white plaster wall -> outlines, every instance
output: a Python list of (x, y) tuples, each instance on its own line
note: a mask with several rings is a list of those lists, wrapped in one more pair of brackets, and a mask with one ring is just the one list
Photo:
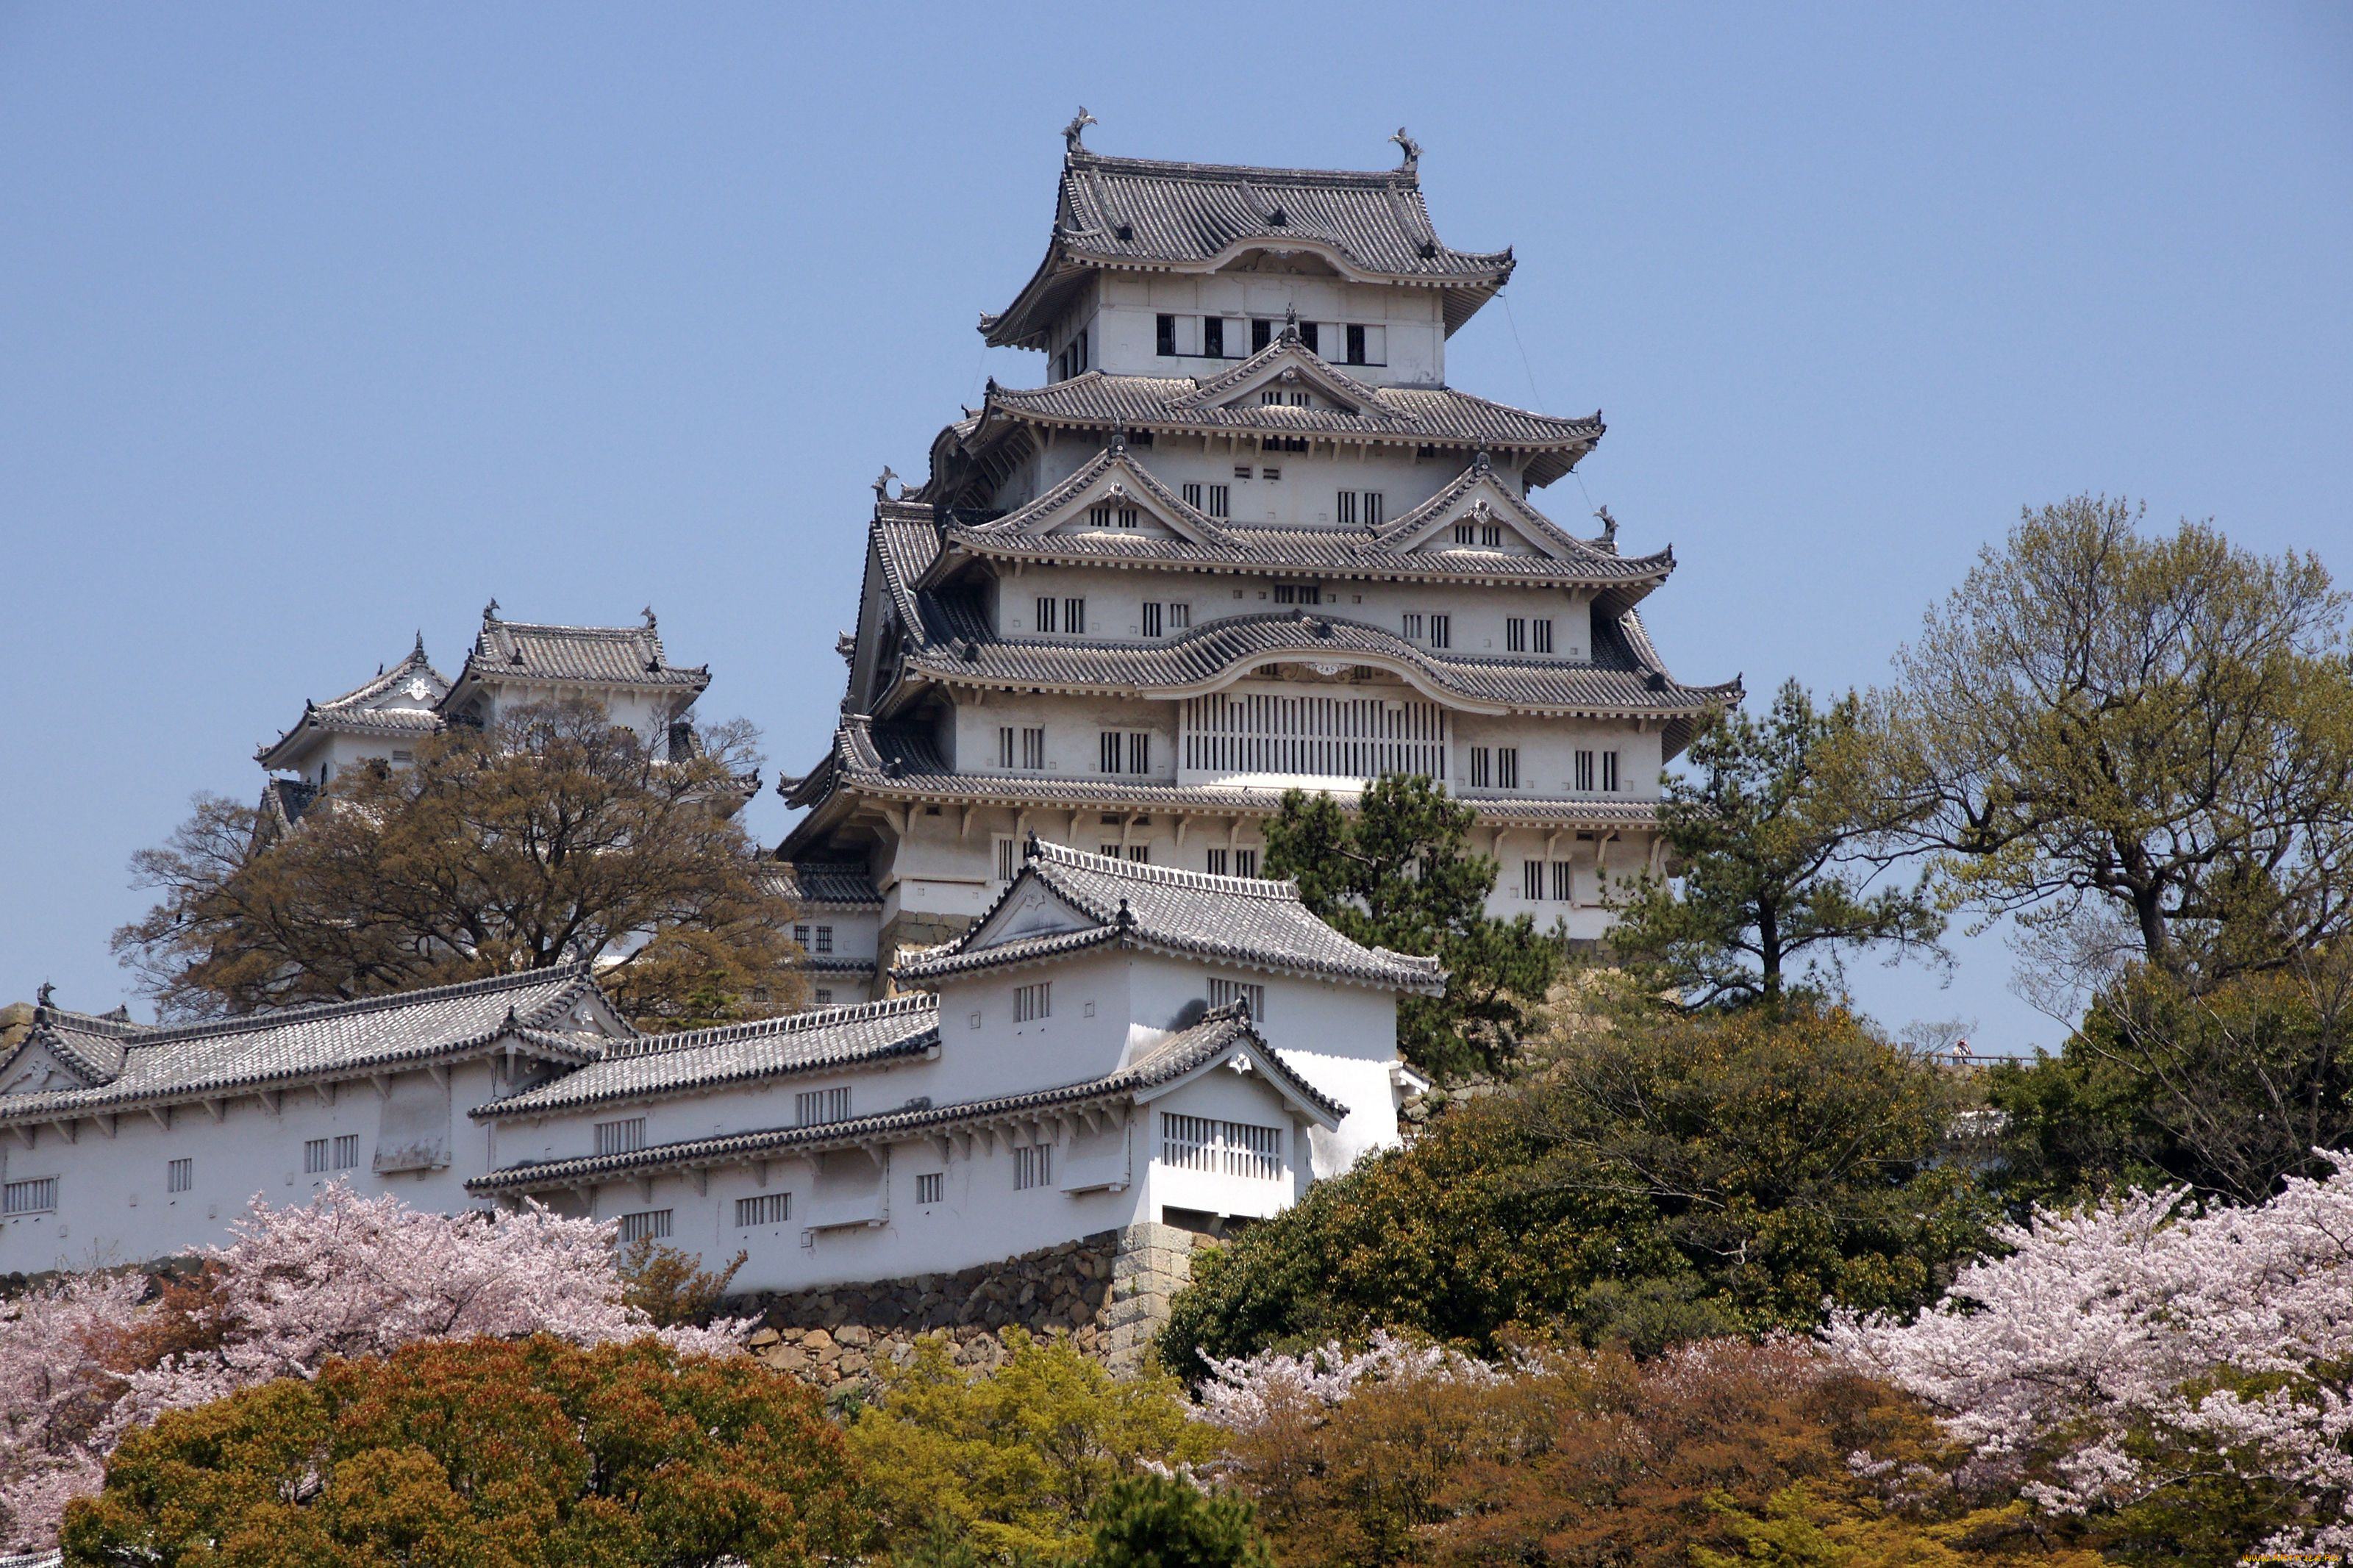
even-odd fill
[[(474, 1206), (462, 1184), (491, 1169), (491, 1136), (463, 1113), (501, 1091), (496, 1063), (479, 1060), (458, 1065), (449, 1074), (448, 1163), (434, 1171), (377, 1174), (372, 1169), (384, 1121), (384, 1102), (365, 1080), (338, 1086), (332, 1105), (309, 1088), (287, 1090), (275, 1114), (250, 1094), (226, 1101), (218, 1121), (200, 1103), (170, 1107), (167, 1126), (143, 1110), (121, 1113), (111, 1139), (85, 1119), (70, 1143), (52, 1127), (35, 1130), (32, 1148), (11, 1136), (0, 1159), (5, 1181), (58, 1176), (59, 1206), (54, 1214), (0, 1218), (0, 1272), (143, 1262), (226, 1238), (228, 1226), (257, 1194), (278, 1205), (304, 1202), (327, 1182), (341, 1177), (364, 1194), (393, 1194), (411, 1206), (455, 1212)], [(361, 1160), (357, 1169), (307, 1175), (303, 1170), (305, 1140), (357, 1134)], [(190, 1158), (192, 1187), (180, 1194), (166, 1192), (168, 1161)], [(396, 1097), (428, 1081), (421, 1070), (392, 1077)]]
[[(1444, 382), (1444, 333), (1438, 289), (1351, 283), (1329, 274), (1320, 262), (1305, 262), (1301, 272), (1272, 270), (1283, 264), (1269, 259), (1255, 264), (1269, 269), (1203, 275), (1105, 275), (1101, 294), (1082, 307), (1098, 337), (1095, 363), (1109, 374), (1207, 378), (1250, 353), (1251, 318), (1268, 320), (1278, 335), (1289, 310), (1304, 321), (1382, 325), (1388, 332), (1387, 363), (1345, 367), (1347, 374), (1373, 384), (1436, 385)], [(1223, 360), (1194, 355), (1166, 359), (1157, 353), (1156, 315), (1162, 313), (1236, 318)], [(1344, 342), (1318, 344), (1324, 357), (1338, 363), (1345, 355)]]

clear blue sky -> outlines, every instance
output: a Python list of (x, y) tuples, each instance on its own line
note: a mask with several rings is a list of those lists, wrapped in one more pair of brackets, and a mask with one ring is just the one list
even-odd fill
[[(775, 772), (806, 767), (832, 724), (873, 474), (922, 474), (929, 438), (988, 375), (1032, 384), (1037, 358), (981, 350), (972, 323), (1009, 299), (1043, 249), (1064, 121), (1083, 101), (1104, 152), (1218, 161), (1377, 168), (1400, 121), (1426, 144), (1423, 178), (1441, 233), (1461, 247), (1517, 247), (1514, 284), (1452, 342), (1455, 384), (1561, 414), (1605, 409), (1610, 434), (1581, 474), (1639, 551), (1672, 541), (1683, 567), (1646, 610), (1679, 675), (1841, 689), (1882, 679), (1891, 652), (2022, 506), (2091, 489), (2146, 497), (2156, 518), (2209, 515), (2250, 545), (2313, 547), (2353, 573), (2353, 13), (2340, 6), (1227, 6), (0, 5), (0, 999), (55, 979), (67, 1004), (103, 1008), (128, 993), (105, 939), (142, 907), (125, 858), (169, 832), (195, 790), (256, 793), (253, 745), (405, 650), (415, 629), (452, 671), (488, 597), (516, 617), (626, 622), (651, 599), (673, 654), (718, 672), (704, 710), (760, 724)], [(1953, 986), (1863, 968), (1858, 990), (1883, 1018), (1968, 1017), (1993, 1049), (2056, 1039), (2008, 990), (2010, 955), (1992, 938), (1969, 945)], [(1569, 521), (1588, 510), (1573, 479), (1538, 498)], [(771, 794), (751, 820), (772, 841), (787, 819)]]

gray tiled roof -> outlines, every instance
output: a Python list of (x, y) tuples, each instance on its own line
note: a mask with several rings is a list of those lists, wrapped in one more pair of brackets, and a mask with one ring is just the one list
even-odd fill
[(869, 868), (862, 862), (839, 862), (765, 860), (757, 867), (757, 876), (772, 891), (804, 906), (878, 907), (882, 900), (873, 886)]
[(1450, 332), (1508, 279), (1514, 264), (1511, 252), (1461, 253), (1438, 240), (1412, 167), (1374, 172), (1260, 168), (1106, 157), (1075, 147), (1066, 159), (1058, 193), (1054, 235), (1046, 258), (1013, 305), (999, 316), (983, 317), (982, 329), (992, 343), (1031, 347), (1069, 290), (1072, 275), (1104, 267), (1156, 270), (1203, 270), (1224, 256), (1261, 237), (1294, 249), (1324, 249), (1357, 277), (1406, 280), (1443, 289)]
[(911, 636), (903, 657), (908, 668), (946, 683), (1009, 686), (1107, 694), (1208, 689), (1235, 663), (1293, 651), (1315, 660), (1355, 662), (1364, 654), (1404, 666), (1435, 692), (1496, 708), (1570, 714), (1661, 716), (1686, 721), (1739, 699), (1739, 682), (1692, 687), (1672, 679), (1646, 642), (1628, 636), (1620, 620), (1598, 617), (1589, 660), (1480, 658), (1427, 649), (1387, 629), (1323, 613), (1268, 614), (1207, 620), (1181, 634), (1150, 642), (1015, 639), (997, 637), (977, 603), (957, 594), (920, 589), (942, 546), (921, 505), (895, 504), (883, 509), (873, 527), (886, 586)]
[[(551, 1029), (598, 994), (584, 966), (576, 965), (343, 1003), (285, 1009), (219, 1022), (148, 1030), (128, 1039), (119, 1071), (111, 1080), (90, 1089), (0, 1099), (0, 1122), (103, 1113), (144, 1104), (237, 1093), (315, 1079), (355, 1076), (405, 1066), (487, 1045), (514, 1027)], [(586, 1048), (575, 1045), (551, 1052), (584, 1061), (591, 1058)]]
[(1738, 700), (1737, 683), (1696, 688), (1634, 665), (1630, 645), (1606, 621), (1597, 622), (1593, 661), (1469, 656), (1430, 650), (1386, 628), (1323, 613), (1251, 615), (1212, 620), (1155, 642), (966, 640), (962, 649), (929, 645), (908, 649), (907, 665), (944, 682), (1119, 695), (1150, 691), (1166, 695), (1213, 690), (1237, 664), (1265, 665), (1286, 661), (1273, 656), (1297, 654), (1296, 662), (1362, 663), (1371, 659), (1407, 670), (1409, 683), (1491, 710), (1598, 716), (1690, 716)]
[[(1354, 528), (1260, 528), (1208, 518), (1169, 491), (1132, 452), (1109, 447), (1033, 501), (1000, 517), (965, 524), (949, 518), (922, 585), (940, 585), (965, 557), (1100, 563), (1183, 571), (1308, 572), (1345, 579), (1454, 582), (1599, 587), (1605, 614), (1622, 611), (1666, 579), (1675, 567), (1672, 549), (1632, 559), (1564, 531), (1503, 484), (1491, 485), (1519, 528), (1553, 550), (1552, 555), (1450, 548), (1409, 552), (1401, 544), (1433, 519), (1445, 515), (1493, 472), (1476, 461), (1432, 499), (1374, 532)], [(1128, 531), (1044, 531), (1044, 523), (1116, 470), (1179, 529), (1195, 536), (1173, 538)]]
[[(1032, 837), (1021, 872), (988, 913), (957, 939), (913, 955), (892, 972), (901, 983), (923, 984), (975, 970), (1037, 960), (1090, 945), (1113, 942), (1275, 971), (1306, 973), (1421, 994), (1437, 994), (1446, 978), (1436, 959), (1360, 946), (1307, 910), (1293, 882), (1217, 875), (1137, 863), (1038, 841)], [(1089, 930), (982, 945), (994, 914), (1034, 881), (1096, 924)]]
[(944, 431), (934, 447), (934, 477), (916, 496), (923, 500), (955, 500), (964, 480), (943, 458), (986, 451), (1016, 425), (1047, 426), (1092, 431), (1115, 429), (1214, 436), (1314, 436), (1371, 445), (1508, 451), (1527, 456), (1527, 480), (1537, 488), (1562, 477), (1607, 431), (1600, 411), (1584, 418), (1545, 416), (1445, 387), (1365, 386), (1354, 410), (1270, 405), (1249, 399), (1227, 407), (1208, 401), (1207, 388), (1245, 372), (1253, 376), (1285, 355), (1342, 384), (1348, 379), (1303, 347), (1277, 342), (1218, 379), (1114, 375), (1096, 370), (1029, 390), (988, 384), (978, 415)]
[(137, 1025), (126, 1016), (92, 1016), (45, 1005), (37, 1006), (29, 1031), (10, 1054), (10, 1060), (33, 1046), (44, 1048), (61, 1066), (90, 1086), (109, 1082), (120, 1073), (127, 1047), (134, 1040), (153, 1031), (152, 1026)]
[[(314, 731), (383, 737), (410, 737), (435, 732), (442, 723), (435, 709), (450, 689), (450, 683), (430, 666), (420, 634), (409, 655), (355, 689), (323, 702), (306, 703), (303, 717), (274, 741), (258, 749), (255, 759), (267, 768), (292, 764), (277, 762), (296, 737)], [(421, 694), (409, 689), (421, 686)]]
[(459, 679), (553, 681), (602, 686), (703, 689), (711, 679), (707, 667), (677, 667), (669, 662), (653, 622), (638, 627), (596, 627), (511, 622), (488, 612)]
[[(1121, 778), (1064, 778), (960, 773), (949, 766), (923, 728), (879, 723), (853, 715), (838, 729), (833, 748), (812, 772), (781, 791), (795, 808), (817, 805), (845, 785), (863, 795), (925, 801), (955, 801), (976, 805), (1139, 811), (1181, 807), (1199, 811), (1271, 816), (1280, 808), (1281, 792), (1208, 784), (1156, 784)], [(1484, 824), (1642, 828), (1655, 824), (1655, 802), (1620, 799), (1577, 799), (1509, 796), (1468, 798)]]
[(765, 1129), (650, 1146), (626, 1153), (520, 1163), (468, 1181), (468, 1190), (478, 1194), (542, 1189), (671, 1167), (710, 1166), (785, 1153), (951, 1132), (963, 1126), (1120, 1100), (1176, 1080), (1235, 1049), (1256, 1046), (1255, 1058), (1271, 1077), (1278, 1077), (1295, 1096), (1335, 1125), (1348, 1110), (1297, 1076), (1264, 1042), (1238, 1007), (1213, 1009), (1199, 1021), (1113, 1074), (1065, 1085), (937, 1107), (914, 1104), (896, 1111), (814, 1126)]
[(922, 1053), (938, 1044), (936, 999), (927, 995), (897, 998), (639, 1039), (610, 1047), (596, 1061), (551, 1083), (490, 1102), (469, 1112), (477, 1119), (550, 1113), (614, 1101), (702, 1091), (726, 1084), (824, 1069), (867, 1066)]

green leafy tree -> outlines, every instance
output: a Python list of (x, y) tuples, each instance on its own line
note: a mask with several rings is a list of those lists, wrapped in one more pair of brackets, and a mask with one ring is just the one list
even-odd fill
[(1329, 795), (1287, 791), (1266, 833), (1268, 875), (1295, 879), (1307, 907), (1355, 941), (1410, 954), (1439, 956), (1450, 976), (1443, 996), (1407, 998), (1398, 1010), (1400, 1052), (1416, 1067), (1442, 1078), (1505, 1063), (1517, 1045), (1530, 1004), (1541, 1002), (1561, 965), (1562, 948), (1525, 915), (1507, 922), (1487, 915), (1484, 904), (1497, 876), (1494, 861), (1466, 852), (1466, 839), (1476, 813), (1422, 776), (1389, 774), (1373, 783), (1351, 814)]
[(1858, 845), (1883, 826), (1856, 785), (1860, 703), (1852, 696), (1820, 711), (1799, 685), (1785, 682), (1763, 720), (1737, 710), (1713, 714), (1689, 748), (1689, 774), (1669, 774), (1659, 807), (1660, 833), (1681, 871), (1672, 885), (1645, 876), (1628, 880), (1614, 896), (1613, 951), (1696, 1005), (1779, 999), (1797, 962), (1827, 959), (1833, 968), (1844, 950), (1879, 948), (1949, 963), (1937, 942), (1945, 919), (1919, 890), (1868, 889), (1871, 869), (1858, 863)]
[(234, 1563), (247, 1568), (432, 1563), (456, 1568), (505, 1568), (512, 1564), (745, 1563), (748, 1568), (789, 1568), (842, 1560), (867, 1538), (841, 1436), (824, 1419), (813, 1394), (744, 1358), (683, 1361), (650, 1339), (584, 1352), (543, 1336), (521, 1342), (482, 1340), (417, 1344), (385, 1361), (331, 1362), (314, 1380), (283, 1379), (162, 1419), (128, 1437), (111, 1458), (101, 1494), (69, 1505), (62, 1539), (67, 1563), (78, 1564)]
[(1253, 1505), (1238, 1499), (1210, 1497), (1184, 1481), (1155, 1474), (1118, 1481), (1098, 1504), (1093, 1513), (1092, 1551), (1088, 1568), (1273, 1568), (1273, 1558), (1257, 1525)]
[(1936, 1297), (1954, 1260), (1980, 1247), (1995, 1206), (1965, 1173), (1939, 1162), (1963, 1089), (1952, 1079), (1839, 1011), (1792, 998), (1783, 1009), (1681, 1014), (1622, 1000), (1603, 1026), (1546, 1043), (1550, 1060), (1527, 1085), (1449, 1110), (1414, 1147), (1368, 1160), (1221, 1247), (1200, 1256), (1159, 1342), (1166, 1365), (1198, 1378), (1202, 1360), (1396, 1327), (1492, 1351), (1507, 1326), (1562, 1326), (1591, 1342), (1622, 1342), (1641, 1352), (1704, 1334), (1812, 1327), (1825, 1301), (1904, 1311)]
[(2346, 931), (2353, 909), (2344, 891), (2353, 845), (2353, 666), (2347, 650), (2344, 600), (2317, 558), (2292, 552), (2272, 559), (2236, 547), (2211, 525), (2185, 522), (2169, 534), (2144, 535), (2128, 503), (2084, 495), (2026, 514), (2000, 548), (1991, 548), (1898, 658), (1900, 682), (1873, 703), (1879, 773), (1870, 791), (1900, 818), (1899, 847), (1926, 854), (1945, 894), (1991, 915), (2014, 914), (2046, 944), (2038, 962), (2079, 968), (2094, 985), (2113, 978), (2116, 959), (2129, 955), (2200, 984), (2249, 969), (2274, 968)]
[(1191, 1419), (1179, 1384), (1162, 1374), (1115, 1382), (1102, 1365), (1061, 1338), (1043, 1342), (1008, 1329), (1008, 1359), (994, 1372), (970, 1375), (953, 1364), (944, 1335), (923, 1338), (905, 1364), (882, 1366), (879, 1398), (860, 1410), (848, 1437), (865, 1478), (866, 1494), (891, 1546), (952, 1554), (955, 1536), (965, 1536), (987, 1558), (1057, 1562), (1084, 1552), (1090, 1513), (1117, 1481), (1140, 1474), (1145, 1462), (1184, 1463), (1206, 1457), (1209, 1436)]
[(2285, 1176), (2324, 1177), (2329, 1168), (2311, 1152), (2353, 1141), (2353, 946), (2341, 940), (2274, 970), (2244, 973), (2200, 988), (2154, 967), (2137, 965), (2096, 997), (2058, 1055), (1993, 1066), (1988, 1076), (1988, 1100), (2007, 1115), (1999, 1181), (2013, 1206), (2065, 1203), (2123, 1187), (2180, 1184), (2241, 1204), (2261, 1204)]
[(134, 856), (135, 875), (163, 896), (146, 917), (115, 932), (114, 948), (170, 1016), (190, 1017), (357, 997), (601, 958), (600, 982), (643, 1027), (677, 1028), (791, 1005), (798, 981), (788, 969), (790, 906), (761, 883), (754, 847), (717, 800), (739, 789), (738, 772), (752, 762), (749, 731), (720, 726), (694, 757), (660, 759), (595, 702), (574, 701), (514, 710), (489, 735), (459, 726), (419, 742), (412, 766), (350, 768), (323, 791), (291, 832), (263, 843), (251, 808), (205, 798), (167, 845)]

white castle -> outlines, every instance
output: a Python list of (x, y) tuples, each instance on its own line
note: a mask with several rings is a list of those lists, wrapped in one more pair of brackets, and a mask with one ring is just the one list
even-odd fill
[[(535, 1200), (722, 1261), (746, 1251), (739, 1289), (777, 1289), (957, 1269), (1103, 1231), (1157, 1222), (1210, 1233), (1271, 1212), (1398, 1135), (1398, 999), (1443, 987), (1436, 962), (1359, 947), (1310, 914), (1291, 884), (1260, 879), (1263, 825), (1290, 786), (1352, 796), (1382, 773), (1426, 773), (1476, 810), (1477, 847), (1504, 868), (1491, 907), (1588, 941), (1606, 931), (1603, 878), (1658, 864), (1658, 772), (1737, 686), (1686, 687), (1665, 672), (1635, 609), (1674, 563), (1560, 529), (1530, 500), (1594, 447), (1601, 419), (1542, 416), (1447, 387), (1444, 343), (1511, 275), (1512, 255), (1456, 252), (1431, 230), (1409, 137), (1401, 168), (1370, 174), (1222, 167), (1101, 157), (1083, 147), (1073, 121), (1046, 259), (985, 338), (1048, 353), (1054, 379), (1034, 391), (997, 387), (937, 437), (922, 487), (877, 492), (839, 726), (814, 769), (778, 786), (806, 814), (767, 864), (799, 906), (814, 1009), (786, 1017), (656, 1037), (633, 1031), (582, 968), (164, 1029), (44, 1005), (0, 1074), (0, 1272), (151, 1258), (217, 1237), (256, 1194), (284, 1202), (333, 1180), (443, 1209)], [(671, 665), (655, 630), (507, 622), (493, 605), (454, 680), (416, 651), (264, 745), (263, 834), (290, 833), (338, 771), (372, 759), (399, 766), (420, 736), (555, 696), (594, 696), (658, 751), (690, 746), (707, 668)]]

